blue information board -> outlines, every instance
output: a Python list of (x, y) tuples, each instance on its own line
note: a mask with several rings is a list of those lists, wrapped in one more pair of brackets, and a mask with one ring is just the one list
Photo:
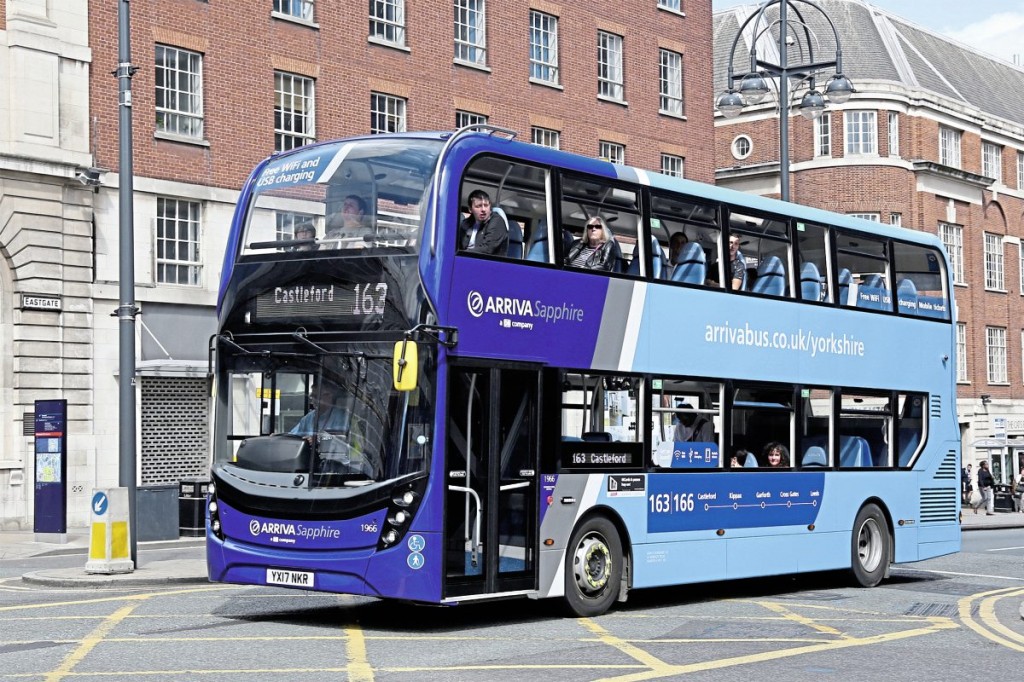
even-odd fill
[(34, 532), (39, 533), (67, 533), (67, 400), (36, 400), (35, 405), (34, 435), (35, 439), (34, 494)]

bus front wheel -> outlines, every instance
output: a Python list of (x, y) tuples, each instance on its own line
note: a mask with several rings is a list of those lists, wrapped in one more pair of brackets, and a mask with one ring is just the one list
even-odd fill
[(570, 615), (578, 617), (593, 617), (605, 613), (616, 599), (619, 591), (623, 568), (621, 543), (617, 530), (612, 522), (602, 517), (592, 517), (581, 524), (573, 534), (567, 549), (565, 564), (565, 597), (567, 609)]
[(855, 520), (852, 536), (852, 576), (856, 584), (865, 587), (875, 587), (885, 576), (890, 560), (890, 540), (887, 522), (880, 508), (873, 504), (867, 504), (859, 512)]

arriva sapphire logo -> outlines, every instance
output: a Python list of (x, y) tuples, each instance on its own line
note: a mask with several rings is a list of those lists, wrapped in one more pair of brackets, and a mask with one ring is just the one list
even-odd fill
[(470, 291), (467, 298), (467, 306), (470, 314), (477, 318), (481, 317), (484, 311), (484, 301), (482, 295), (476, 291)]

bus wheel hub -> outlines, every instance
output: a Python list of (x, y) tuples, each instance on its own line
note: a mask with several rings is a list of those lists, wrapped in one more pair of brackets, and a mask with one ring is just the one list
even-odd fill
[(607, 546), (600, 538), (588, 537), (580, 543), (574, 556), (575, 579), (582, 592), (586, 594), (592, 594), (600, 592), (607, 585), (612, 568), (612, 560), (610, 552)]

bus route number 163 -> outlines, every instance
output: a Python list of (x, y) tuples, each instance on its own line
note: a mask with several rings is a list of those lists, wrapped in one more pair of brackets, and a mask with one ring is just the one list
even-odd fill
[(686, 513), (694, 511), (694, 497), (693, 493), (658, 493), (649, 495), (650, 512), (658, 514)]

